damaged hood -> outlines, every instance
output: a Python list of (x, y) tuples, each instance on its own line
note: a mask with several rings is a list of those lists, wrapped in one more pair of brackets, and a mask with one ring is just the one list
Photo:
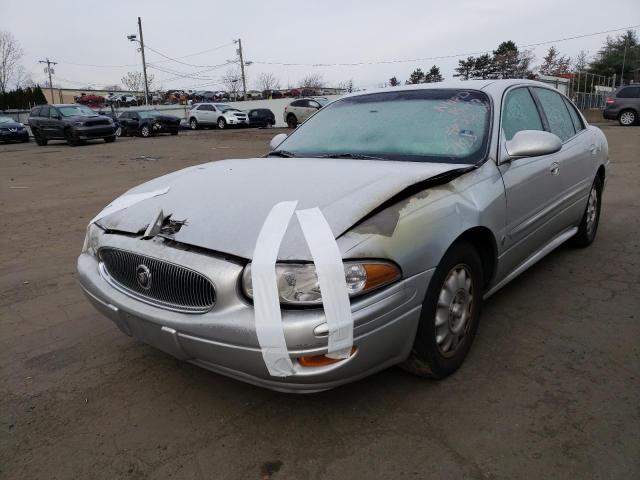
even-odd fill
[[(342, 234), (377, 207), (412, 185), (455, 170), (468, 169), (470, 165), (369, 160), (305, 158), (269, 158), (217, 161), (181, 170), (143, 184), (129, 191), (118, 200), (133, 195), (143, 199), (118, 211), (107, 213), (96, 221), (105, 229), (133, 233), (141, 232), (154, 221), (160, 209), (174, 221), (186, 221), (180, 230), (169, 236), (176, 241), (241, 257), (251, 259), (258, 234), (269, 211), (277, 202), (298, 200), (297, 209), (320, 207), (336, 238)], [(278, 259), (310, 260), (310, 256), (301, 230), (294, 215), (281, 246)], [(144, 198), (145, 192), (159, 192), (150, 198)]]

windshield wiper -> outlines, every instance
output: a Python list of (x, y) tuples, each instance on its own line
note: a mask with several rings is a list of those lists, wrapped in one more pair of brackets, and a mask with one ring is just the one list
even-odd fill
[(386, 160), (380, 157), (354, 153), (335, 153), (329, 154), (319, 156), (318, 158), (336, 158), (361, 159), (384, 160)]
[(296, 157), (296, 155), (292, 152), (291, 152), (284, 150), (275, 150), (268, 153), (267, 156), (275, 156), (287, 158)]

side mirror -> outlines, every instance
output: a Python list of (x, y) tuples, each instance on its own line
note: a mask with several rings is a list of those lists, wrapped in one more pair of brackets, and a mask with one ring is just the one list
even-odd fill
[(270, 142), (270, 146), (271, 150), (275, 150), (287, 137), (287, 134), (283, 133), (282, 133), (275, 135)]
[(532, 157), (546, 155), (554, 153), (558, 151), (562, 148), (562, 143), (559, 137), (549, 132), (533, 130), (524, 130), (516, 133), (513, 138), (505, 142), (506, 151), (510, 159), (526, 157)]

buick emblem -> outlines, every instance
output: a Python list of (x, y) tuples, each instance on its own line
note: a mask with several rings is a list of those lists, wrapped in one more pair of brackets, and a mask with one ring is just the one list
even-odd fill
[(151, 284), (152, 278), (149, 268), (145, 265), (142, 264), (137, 267), (136, 272), (136, 279), (139, 286), (145, 290), (149, 290), (151, 288)]

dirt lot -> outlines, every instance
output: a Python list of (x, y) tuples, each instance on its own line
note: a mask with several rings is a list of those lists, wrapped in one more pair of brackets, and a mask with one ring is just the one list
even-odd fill
[(395, 368), (330, 392), (307, 396), (285, 395), (253, 387), (177, 361), (124, 335), (88, 305), (75, 281), (75, 264), (89, 219), (118, 194), (140, 182), (180, 168), (209, 160), (263, 155), (274, 131), (204, 131), (152, 139), (127, 139), (75, 148), (61, 144), (0, 146), (0, 223), (4, 226), (0, 247), (0, 479), (152, 479), (453, 478), (640, 478), (640, 129), (605, 125), (612, 163), (598, 238), (586, 251), (561, 247), (487, 302), (477, 340), (462, 370), (439, 384), (415, 378)]

